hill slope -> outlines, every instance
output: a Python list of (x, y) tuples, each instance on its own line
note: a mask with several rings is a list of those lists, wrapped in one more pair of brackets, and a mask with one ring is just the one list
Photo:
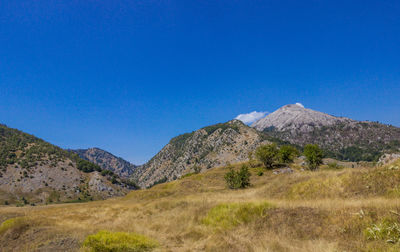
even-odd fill
[(336, 117), (320, 112), (307, 109), (297, 105), (287, 105), (250, 125), (270, 136), (298, 145), (303, 146), (310, 143), (317, 144), (326, 150), (329, 156), (344, 160), (357, 161), (363, 160), (368, 161), (376, 161), (380, 156), (384, 152), (396, 151), (400, 149), (400, 128), (375, 122), (361, 121), (356, 121), (348, 118), (340, 117)]
[[(276, 174), (272, 171), (266, 171), (263, 176), (256, 176), (257, 167), (251, 169), (251, 187), (243, 190), (230, 190), (225, 185), (224, 174), (228, 171), (227, 167), (219, 167), (205, 172), (147, 189), (134, 191), (122, 198), (78, 204), (66, 204), (38, 207), (25, 207), (21, 208), (0, 206), (0, 251), (79, 251), (86, 238), (102, 230), (117, 232), (133, 232), (156, 240), (159, 246), (153, 251), (286, 251), (290, 252), (329, 251), (400, 251), (399, 237), (400, 183), (400, 161), (390, 165), (381, 167), (330, 170), (325, 168), (312, 172), (293, 166), (293, 173)], [(108, 243), (115, 245), (114, 250), (125, 251), (128, 245), (137, 245), (137, 240), (115, 239), (120, 234), (114, 232), (115, 236), (104, 234), (97, 244), (97, 251)]]
[(134, 165), (127, 161), (108, 152), (98, 148), (91, 148), (87, 149), (69, 150), (78, 154), (80, 158), (87, 160), (95, 164), (99, 165), (102, 169), (111, 171), (118, 175), (122, 178), (128, 179), (133, 173), (137, 166)]
[(263, 134), (245, 125), (236, 119), (228, 122), (206, 127), (196, 131), (178, 136), (174, 138), (155, 156), (146, 164), (137, 168), (132, 176), (137, 180), (139, 185), (143, 187), (147, 187), (160, 182), (170, 181), (180, 177), (185, 174), (193, 171), (197, 167), (203, 170), (229, 163), (234, 163), (246, 160), (248, 157), (248, 153), (265, 141)]
[(76, 155), (26, 133), (0, 125), (0, 199), (13, 203), (25, 204), (30, 203), (41, 204), (45, 203), (77, 200), (100, 199), (118, 195), (124, 195), (128, 190), (119, 178), (111, 172), (103, 173), (101, 176), (102, 169), (96, 165), (80, 158)]

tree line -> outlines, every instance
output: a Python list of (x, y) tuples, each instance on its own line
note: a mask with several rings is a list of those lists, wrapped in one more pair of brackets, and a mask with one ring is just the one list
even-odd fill
[[(264, 169), (270, 170), (281, 164), (286, 164), (293, 163), (294, 159), (300, 155), (300, 151), (291, 145), (284, 145), (279, 148), (275, 143), (260, 146), (255, 150), (254, 155), (257, 160), (262, 163)], [(225, 180), (229, 188), (234, 189), (245, 188), (250, 186), (250, 172), (247, 165), (242, 165), (240, 169), (236, 172), (229, 164), (229, 171), (225, 175)], [(314, 171), (323, 163), (322, 160), (324, 156), (323, 150), (317, 144), (309, 144), (304, 147), (303, 153), (308, 169)], [(254, 161), (253, 153), (249, 153), (249, 162), (251, 166)], [(258, 175), (263, 175), (263, 171), (259, 171)]]

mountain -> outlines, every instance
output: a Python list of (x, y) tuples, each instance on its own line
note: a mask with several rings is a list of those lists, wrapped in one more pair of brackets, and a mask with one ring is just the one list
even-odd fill
[(83, 200), (102, 199), (114, 196), (124, 195), (130, 187), (129, 182), (126, 183), (111, 171), (102, 170), (99, 166), (82, 159), (77, 155), (62, 149), (34, 136), (15, 129), (12, 129), (0, 124), (0, 199), (10, 203), (21, 204), (41, 204), (53, 202), (62, 202), (78, 200)]
[(303, 146), (307, 144), (318, 144), (325, 150), (328, 156), (343, 160), (356, 161), (377, 161), (383, 152), (389, 152), (398, 151), (400, 147), (400, 128), (375, 122), (363, 121), (358, 121), (343, 117), (337, 117), (302, 107), (298, 105), (286, 105), (252, 124), (251, 127), (263, 132), (272, 137), (298, 145)]
[(87, 149), (69, 150), (79, 155), (80, 158), (87, 160), (95, 164), (99, 165), (102, 169), (111, 171), (118, 175), (122, 178), (126, 178), (126, 179), (130, 178), (134, 171), (137, 167), (129, 162), (108, 152), (98, 148), (91, 148)]
[(314, 129), (323, 127), (324, 126), (330, 126), (335, 125), (339, 123), (349, 123), (356, 122), (348, 118), (341, 117), (337, 117), (320, 112), (305, 108), (299, 105), (295, 104), (291, 104), (282, 107), (277, 110), (276, 111), (250, 125), (260, 131), (271, 129), (274, 129), (280, 131), (286, 131), (301, 132), (301, 133), (313, 131)]
[(141, 187), (148, 187), (161, 182), (170, 181), (180, 177), (185, 174), (199, 170), (203, 170), (218, 166), (222, 166), (228, 163), (233, 163), (243, 161), (248, 158), (248, 153), (253, 150), (262, 143), (267, 143), (266, 139), (263, 134), (237, 120), (233, 120), (228, 122), (209, 126), (190, 133), (183, 134), (172, 139), (160, 152), (144, 165), (139, 167), (134, 171), (133, 176)]

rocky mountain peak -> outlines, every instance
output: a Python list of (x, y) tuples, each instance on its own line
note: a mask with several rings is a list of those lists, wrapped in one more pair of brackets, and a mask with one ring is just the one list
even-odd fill
[(340, 122), (351, 122), (352, 120), (347, 118), (341, 117), (337, 117), (324, 113), (306, 108), (300, 105), (296, 104), (290, 104), (282, 107), (277, 110), (276, 111), (250, 125), (260, 131), (265, 130), (269, 128), (281, 131), (290, 130), (311, 131), (315, 129), (324, 126), (330, 126)]

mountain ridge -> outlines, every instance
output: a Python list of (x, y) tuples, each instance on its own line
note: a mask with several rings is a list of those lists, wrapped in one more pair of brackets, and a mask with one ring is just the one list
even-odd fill
[(295, 145), (303, 146), (307, 144), (317, 144), (326, 150), (327, 155), (338, 159), (352, 161), (377, 161), (384, 152), (400, 151), (400, 128), (390, 125), (366, 121), (358, 121), (345, 117), (337, 117), (321, 112), (301, 107), (297, 105), (286, 105), (252, 124), (251, 127), (263, 132), (271, 137), (277, 138)]
[(178, 178), (187, 173), (193, 172), (195, 169), (206, 170), (218, 166), (222, 166), (231, 163), (243, 161), (248, 158), (248, 153), (253, 150), (262, 143), (266, 143), (267, 141), (260, 132), (247, 126), (238, 120), (234, 119), (225, 123), (221, 123), (205, 127), (198, 130), (180, 135), (171, 139), (169, 143), (165, 146), (150, 160), (145, 164), (136, 169), (133, 176), (141, 187), (148, 187), (161, 182), (170, 181)]
[(103, 199), (115, 196), (121, 196), (127, 193), (130, 186), (126, 184), (117, 176), (111, 172), (105, 172), (98, 166), (92, 163), (79, 158), (78, 155), (71, 153), (34, 136), (18, 130), (10, 128), (5, 125), (0, 124), (0, 199), (11, 204), (44, 204), (57, 202), (80, 201), (84, 200)]
[[(278, 130), (288, 130), (292, 129), (299, 130), (303, 130), (308, 131), (313, 129), (309, 125), (314, 123), (314, 127), (318, 127), (327, 126), (333, 125), (339, 122), (349, 123), (356, 121), (346, 117), (339, 117), (331, 115), (321, 112), (306, 108), (296, 104), (288, 104), (269, 114), (253, 123), (251, 127), (255, 128), (260, 131), (262, 131), (269, 127), (273, 127)], [(303, 126), (309, 126), (302, 129), (301, 127)]]
[(118, 157), (109, 152), (102, 149), (95, 147), (84, 149), (68, 150), (78, 154), (82, 158), (98, 165), (103, 169), (112, 171), (118, 175), (122, 178), (126, 178), (126, 179), (130, 178), (134, 171), (138, 166), (131, 163), (127, 161), (120, 157)]

